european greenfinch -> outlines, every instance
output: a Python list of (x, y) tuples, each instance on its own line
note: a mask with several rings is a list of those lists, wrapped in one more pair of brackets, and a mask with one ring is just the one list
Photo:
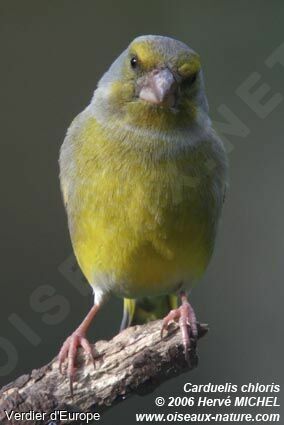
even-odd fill
[[(77, 348), (81, 345), (88, 358), (92, 360), (92, 349), (86, 337), (86, 332), (94, 316), (111, 293), (124, 298), (124, 311), (122, 328), (133, 324), (164, 317), (163, 331), (171, 321), (179, 322), (186, 354), (190, 347), (190, 338), (196, 337), (197, 332), (195, 315), (187, 297), (187, 292), (204, 272), (211, 257), (227, 184), (227, 157), (222, 143), (211, 126), (199, 55), (182, 42), (167, 37), (150, 35), (136, 38), (114, 62), (99, 82), (89, 106), (73, 120), (60, 151), (60, 179), (72, 244), (78, 263), (94, 292), (94, 305), (82, 323), (63, 345), (59, 354), (60, 368), (67, 359), (67, 373), (72, 385)], [(178, 294), (181, 298), (180, 308), (177, 302)]]

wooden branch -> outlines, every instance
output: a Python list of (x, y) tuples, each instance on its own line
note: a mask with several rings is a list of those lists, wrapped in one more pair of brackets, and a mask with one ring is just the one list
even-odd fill
[[(135, 393), (142, 394), (150, 392), (162, 382), (170, 378), (197, 366), (196, 344), (192, 340), (192, 345), (189, 355), (189, 363), (185, 362), (180, 330), (176, 324), (172, 324), (167, 335), (162, 340), (160, 336), (161, 321), (156, 321), (140, 326), (130, 327), (116, 336), (110, 342), (98, 341), (93, 347), (95, 359), (95, 366), (88, 364), (83, 367), (84, 359), (83, 354), (79, 352), (76, 379), (74, 383), (74, 397), (71, 398), (68, 379), (59, 373), (57, 358), (53, 359), (49, 364), (20, 377), (0, 390), (0, 423), (12, 425), (17, 423), (32, 425), (40, 422), (22, 419), (20, 422), (12, 419), (8, 420), (7, 415), (16, 412), (45, 412), (46, 416), (41, 423), (47, 424), (50, 422), (49, 415), (56, 410), (66, 410), (70, 412), (101, 412)], [(203, 336), (207, 331), (207, 325), (198, 325), (198, 337)]]

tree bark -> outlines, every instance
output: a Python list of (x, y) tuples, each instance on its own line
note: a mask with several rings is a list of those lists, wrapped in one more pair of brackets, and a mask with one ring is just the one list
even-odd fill
[[(0, 390), (0, 423), (12, 425), (21, 423), (23, 425), (50, 424), (49, 414), (57, 410), (63, 410), (71, 412), (101, 412), (135, 393), (142, 394), (150, 392), (162, 382), (189, 370), (197, 366), (196, 342), (192, 340), (189, 355), (189, 364), (185, 359), (180, 330), (176, 324), (171, 325), (167, 334), (161, 339), (160, 332), (162, 324), (160, 320), (140, 326), (130, 327), (116, 336), (110, 341), (98, 341), (93, 347), (95, 366), (91, 364), (83, 364), (85, 359), (82, 353), (78, 354), (78, 367), (74, 384), (74, 397), (71, 397), (68, 379), (59, 373), (57, 358), (53, 359), (49, 364), (20, 377)], [(45, 412), (46, 416), (43, 421), (29, 420), (22, 419), (20, 422), (6, 417), (13, 412)], [(199, 338), (207, 332), (207, 325), (198, 325), (198, 334)]]

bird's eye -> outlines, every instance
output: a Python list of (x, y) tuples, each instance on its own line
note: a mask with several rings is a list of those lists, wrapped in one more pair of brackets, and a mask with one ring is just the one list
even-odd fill
[(194, 83), (196, 82), (198, 75), (197, 71), (196, 73), (192, 74), (186, 78), (182, 81), (182, 86), (186, 89), (190, 89), (190, 90), (194, 87)]
[(195, 73), (188, 78), (187, 79), (187, 83), (191, 85), (194, 84), (197, 78), (197, 73)]
[(138, 60), (136, 56), (133, 56), (130, 60), (131, 67), (134, 69), (136, 69), (138, 66)]

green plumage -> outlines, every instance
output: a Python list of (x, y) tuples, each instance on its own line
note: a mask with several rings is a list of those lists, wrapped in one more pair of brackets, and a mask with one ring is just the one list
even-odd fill
[(139, 299), (124, 299), (124, 310), (123, 317), (121, 325), (121, 330), (122, 330), (131, 325), (137, 325), (149, 322), (149, 321), (161, 319), (171, 310), (177, 308), (178, 304), (177, 295), (162, 295), (164, 296), (150, 297), (146, 297)]

